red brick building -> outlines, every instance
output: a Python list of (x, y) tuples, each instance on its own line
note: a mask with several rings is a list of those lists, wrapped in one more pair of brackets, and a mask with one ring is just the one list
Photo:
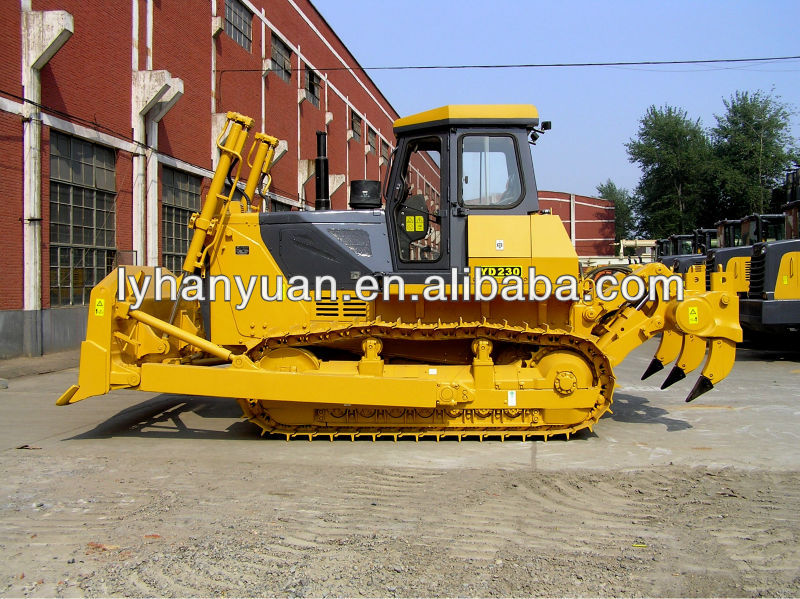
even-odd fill
[[(0, 4), (4, 38), (0, 49), (0, 170), (3, 174), (5, 199), (0, 204), (0, 250), (5, 258), (0, 273), (0, 358), (20, 354), (33, 355), (75, 346), (83, 339), (89, 291), (118, 262), (163, 265), (175, 270), (188, 242), (187, 219), (199, 206), (217, 158), (215, 140), (228, 110), (255, 117), (255, 128), (281, 139), (267, 210), (303, 209), (314, 204), (313, 160), (316, 154), (316, 131), (327, 131), (332, 208), (346, 209), (351, 179), (382, 179), (394, 141), (392, 125), (397, 113), (309, 0), (209, 0), (191, 3), (150, 0), (13, 0)], [(578, 235), (578, 252), (606, 254), (605, 236), (613, 237), (613, 211), (610, 232), (592, 233), (585, 220), (607, 213), (592, 199), (553, 193), (553, 208)], [(422, 193), (436, 177), (435, 168), (420, 164), (415, 185)]]
[(0, 214), (4, 233), (0, 245), (6, 259), (0, 273), (0, 357), (76, 346), (84, 334), (87, 293), (116, 260), (174, 267), (187, 239), (186, 217), (197, 208), (216, 161), (215, 138), (229, 110), (255, 117), (256, 128), (282, 139), (267, 210), (296, 209), (314, 202), (313, 161), (316, 154), (316, 131), (327, 129), (332, 207), (345, 209), (351, 179), (380, 179), (393, 146), (392, 123), (399, 116), (315, 8), (306, 0), (213, 0), (192, 3), (131, 0), (113, 3), (97, 0), (24, 0), (0, 5), (4, 37), (0, 52), (0, 163), (6, 184)]
[(613, 202), (604, 199), (560, 192), (539, 190), (538, 195), (541, 209), (548, 209), (554, 214), (560, 216), (578, 254), (583, 257), (596, 256), (615, 256), (615, 215)]

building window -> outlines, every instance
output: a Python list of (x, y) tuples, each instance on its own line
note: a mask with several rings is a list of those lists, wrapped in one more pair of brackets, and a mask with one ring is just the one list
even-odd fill
[(50, 298), (52, 306), (82, 305), (88, 303), (91, 289), (112, 270), (116, 251), (115, 228), (115, 215), (116, 179), (114, 150), (51, 130), (50, 147)]
[(384, 161), (384, 162), (388, 163), (390, 152), (390, 148), (389, 144), (385, 141), (381, 139), (381, 157)]
[(245, 5), (239, 0), (225, 0), (225, 32), (235, 41), (249, 52), (251, 50), (252, 38), (252, 21), (253, 15)]
[(185, 256), (189, 246), (191, 231), (188, 227), (189, 220), (194, 212), (199, 212), (201, 203), (200, 196), (202, 180), (200, 177), (164, 166), (162, 170), (162, 265), (174, 273), (179, 273), (182, 269)]
[(274, 72), (282, 79), (288, 83), (291, 79), (291, 73), (292, 69), (291, 64), (292, 51), (282, 40), (273, 33), (272, 36), (272, 50), (271, 57)]
[(306, 84), (305, 88), (307, 92), (308, 99), (314, 106), (319, 107), (320, 105), (320, 97), (321, 81), (320, 76), (306, 65)]
[(351, 110), (351, 129), (353, 133), (353, 139), (360, 142), (362, 134), (362, 121), (361, 117)]
[(369, 149), (369, 152), (375, 154), (377, 150), (377, 143), (376, 132), (370, 127), (368, 130), (368, 136), (367, 140)]

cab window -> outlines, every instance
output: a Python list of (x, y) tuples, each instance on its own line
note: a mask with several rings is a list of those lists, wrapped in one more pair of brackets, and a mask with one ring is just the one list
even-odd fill
[(466, 135), (461, 138), (459, 170), (460, 178), (459, 192), (462, 205), (477, 208), (510, 208), (518, 204), (522, 199), (524, 193), (516, 144), (513, 137), (506, 135)]
[(441, 176), (440, 172), (441, 158), (441, 139), (437, 137), (427, 137), (413, 140), (408, 143), (399, 180), (395, 185), (394, 210), (394, 220), (400, 260), (404, 262), (437, 262), (442, 255), (441, 242)]
[(742, 224), (741, 233), (741, 246), (749, 246), (753, 244), (758, 241), (755, 237), (755, 222), (751, 221), (747, 221)]
[(762, 241), (779, 241), (784, 239), (785, 227), (784, 223), (773, 221), (768, 221), (765, 226), (765, 239)]

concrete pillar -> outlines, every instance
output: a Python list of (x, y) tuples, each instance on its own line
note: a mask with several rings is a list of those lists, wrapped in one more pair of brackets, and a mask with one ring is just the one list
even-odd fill
[[(132, 125), (134, 142), (138, 145), (133, 158), (133, 248), (135, 252), (137, 265), (151, 264), (152, 236), (152, 219), (155, 218), (155, 259), (157, 263), (157, 225), (158, 221), (157, 204), (158, 164), (154, 152), (157, 148), (157, 123), (183, 94), (183, 82), (165, 70), (146, 70), (132, 72)], [(145, 224), (146, 204), (155, 201), (155, 209), (150, 209), (147, 224)], [(155, 128), (154, 147), (148, 139), (148, 130), (152, 135)], [(149, 247), (146, 243), (147, 236), (151, 237)]]
[[(305, 185), (316, 175), (315, 160), (303, 159), (298, 162), (298, 183), (302, 189)], [(341, 187), (345, 182), (345, 174), (329, 174), (328, 180), (329, 182), (329, 195), (331, 195)], [(308, 210), (312, 209), (309, 203)]]
[(303, 202), (305, 198), (304, 189), (305, 185), (315, 174), (315, 165), (314, 160), (306, 159), (302, 159), (298, 161), (298, 187), (301, 198), (301, 202)]
[(212, 40), (210, 46), (211, 47), (210, 92), (211, 133), (210, 154), (212, 171), (216, 169), (217, 162), (219, 158), (219, 154), (216, 145), (216, 139), (219, 132), (217, 119), (218, 115), (216, 107), (216, 61), (217, 39), (222, 32), (224, 27), (224, 21), (223, 17), (217, 15), (217, 0), (211, 0), (211, 34)]
[(39, 107), (41, 103), (41, 88), (40, 71), (71, 36), (74, 30), (73, 16), (65, 11), (30, 11), (30, 3), (23, 0), (21, 17), (23, 108), (23, 255), (24, 259), (23, 286), (24, 333), (23, 350), (26, 355), (42, 355), (41, 288), (42, 271), (41, 264), (41, 115)]
[(211, 137), (212, 159), (212, 171), (215, 171), (220, 158), (220, 152), (216, 144), (219, 136), (226, 124), (227, 118), (226, 113), (212, 113), (211, 118)]
[(282, 158), (288, 153), (288, 144), (287, 140), (279, 140), (277, 147), (275, 151), (272, 163), (273, 166)]
[(331, 195), (341, 187), (345, 182), (346, 176), (343, 174), (330, 174), (329, 177), (329, 194)]
[[(305, 96), (303, 86), (303, 77), (306, 75), (302, 69), (302, 62), (300, 46), (298, 43), (297, 52), (297, 73), (298, 95), (298, 103), (296, 108), (297, 130), (296, 149), (298, 166), (301, 166), (301, 124), (302, 120), (301, 115), (300, 104)], [(304, 180), (302, 174), (298, 169), (298, 185), (297, 192), (299, 201), (302, 209), (305, 209), (305, 198), (304, 185), (313, 173), (309, 177)]]
[(183, 82), (178, 78), (170, 78), (170, 89), (162, 98), (148, 113), (146, 117), (146, 131), (148, 148), (146, 152), (146, 262), (147, 266), (159, 266), (159, 242), (160, 238), (158, 226), (160, 215), (158, 199), (158, 159), (157, 155), (158, 143), (158, 123), (174, 105), (183, 94)]

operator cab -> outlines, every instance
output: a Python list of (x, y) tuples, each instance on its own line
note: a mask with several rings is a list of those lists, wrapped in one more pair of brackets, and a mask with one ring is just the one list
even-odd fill
[(693, 235), (689, 234), (678, 235), (674, 234), (665, 240), (659, 240), (659, 245), (663, 241), (663, 246), (660, 254), (658, 260), (668, 266), (673, 267), (675, 258), (677, 256), (691, 255), (693, 253), (692, 248), (692, 243)]
[(699, 228), (694, 230), (693, 235), (692, 249), (694, 254), (701, 254), (705, 256), (708, 250), (718, 247), (717, 229), (713, 228)]
[(691, 267), (705, 263), (707, 254), (710, 250), (717, 248), (717, 229), (713, 228), (698, 228), (693, 231), (691, 243), (691, 254), (674, 256), (672, 267), (675, 272), (684, 273), (688, 272)]
[(674, 235), (670, 236), (672, 247), (673, 255), (691, 255), (693, 252), (692, 244), (693, 240), (693, 234), (681, 234), (679, 235)]
[(466, 239), (468, 214), (527, 214), (538, 211), (539, 207), (529, 143), (536, 135), (539, 122), (537, 109), (530, 105), (450, 105), (397, 120), (393, 125), (398, 145), (384, 192), (387, 224), (394, 270), (410, 274), (461, 268), (467, 265)]
[(726, 219), (716, 222), (715, 225), (717, 232), (718, 247), (723, 248), (736, 247), (741, 245), (741, 220), (736, 220)]
[(659, 261), (664, 256), (671, 255), (671, 244), (669, 238), (663, 238), (656, 241), (655, 248), (655, 260)]
[(783, 240), (785, 231), (785, 223), (783, 214), (753, 214), (742, 219), (741, 232), (742, 246), (751, 246), (756, 243)]
[(398, 273), (409, 283), (422, 282), (429, 276), (468, 266), (467, 245), (467, 218), (469, 214), (504, 215), (526, 215), (537, 212), (539, 207), (531, 154), (528, 147), (549, 124), (545, 122), (539, 130), (538, 112), (533, 105), (456, 105), (439, 108), (397, 120), (394, 125), (397, 142), (383, 191), (385, 206), (382, 210), (376, 182), (358, 181), (351, 191), (351, 210), (339, 211), (325, 210), (258, 214), (262, 239), (285, 276), (303, 275), (312, 280), (314, 276), (332, 275), (340, 289), (352, 289), (360, 275), (373, 275), (379, 279), (385, 274)]
[(796, 200), (781, 207), (785, 216), (785, 239), (800, 239), (800, 200)]

